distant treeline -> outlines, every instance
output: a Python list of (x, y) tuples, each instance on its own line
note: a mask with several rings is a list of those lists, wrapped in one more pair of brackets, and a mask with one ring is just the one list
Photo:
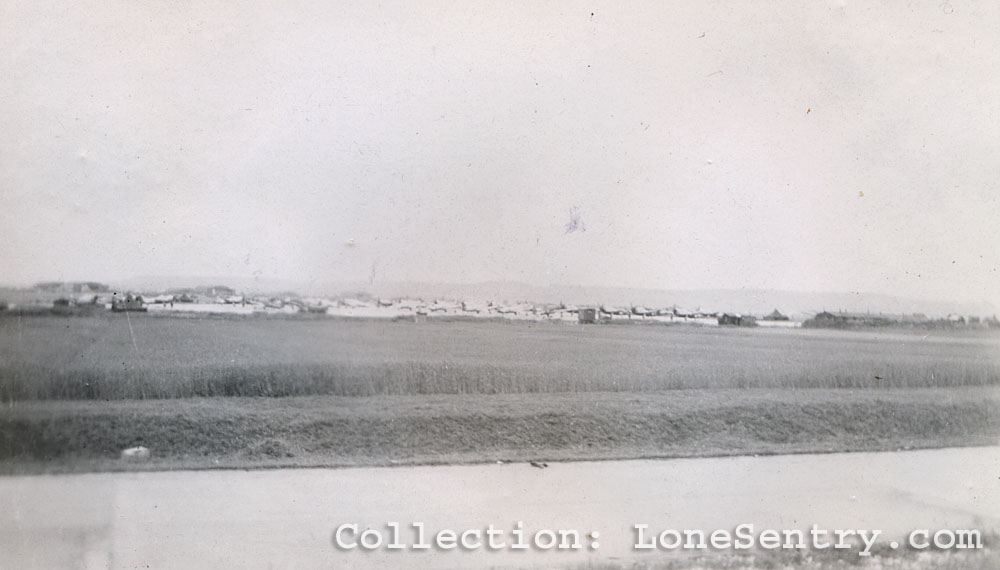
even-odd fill
[(983, 328), (1000, 328), (1000, 322), (995, 315), (984, 318), (974, 316), (950, 315), (944, 318), (929, 318), (923, 314), (899, 315), (876, 313), (851, 313), (841, 312), (835, 313), (824, 311), (803, 322), (803, 327), (812, 328), (863, 328), (886, 327), (928, 329)]

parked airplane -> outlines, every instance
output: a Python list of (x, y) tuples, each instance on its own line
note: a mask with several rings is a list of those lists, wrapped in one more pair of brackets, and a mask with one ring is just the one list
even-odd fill
[(656, 312), (645, 307), (641, 306), (633, 306), (631, 309), (632, 314), (643, 317), (651, 316), (655, 316)]
[(599, 310), (600, 313), (607, 316), (630, 316), (630, 311), (620, 308), (609, 306), (602, 305)]

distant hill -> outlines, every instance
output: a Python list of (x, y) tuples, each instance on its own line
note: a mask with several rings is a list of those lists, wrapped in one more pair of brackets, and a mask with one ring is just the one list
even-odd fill
[(90, 281), (84, 282), (79, 281), (75, 282), (51, 281), (37, 283), (31, 288), (40, 291), (45, 291), (55, 293), (100, 293), (109, 291), (109, 286), (103, 283)]
[(292, 280), (257, 278), (235, 278), (223, 276), (190, 276), (186, 277), (168, 276), (141, 276), (112, 282), (113, 287), (122, 290), (139, 291), (149, 293), (182, 292), (186, 291), (199, 292), (214, 288), (218, 290), (229, 288), (235, 292), (247, 294), (264, 294), (294, 291), (306, 294), (314, 288), (310, 284)]

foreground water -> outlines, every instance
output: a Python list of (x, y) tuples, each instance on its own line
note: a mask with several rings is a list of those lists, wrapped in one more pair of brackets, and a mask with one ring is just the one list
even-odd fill
[[(1000, 446), (904, 452), (565, 463), (539, 468), (524, 464), (384, 468), (124, 473), (0, 478), (0, 565), (5, 568), (297, 568), (463, 568), (571, 565), (610, 561), (648, 561), (684, 555), (673, 550), (635, 551), (636, 524), (647, 524), (652, 533), (668, 529), (734, 530), (738, 524), (753, 524), (756, 533), (764, 529), (880, 529), (880, 541), (901, 540), (914, 529), (1000, 529)], [(380, 530), (387, 542), (391, 535), (386, 522), (400, 522), (402, 543), (415, 542), (411, 522), (424, 523), (428, 541), (440, 530), (486, 529), (491, 523), (509, 545), (517, 521), (522, 521), (528, 541), (538, 530), (578, 529), (582, 545), (579, 550), (506, 549), (346, 550), (335, 547), (334, 531), (346, 522)]]

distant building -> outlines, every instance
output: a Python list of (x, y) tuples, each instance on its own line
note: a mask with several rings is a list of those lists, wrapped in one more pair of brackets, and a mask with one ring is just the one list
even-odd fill
[(757, 321), (755, 317), (747, 315), (734, 314), (728, 313), (723, 313), (717, 317), (717, 321), (720, 326), (733, 326), (750, 327), (757, 326)]
[(71, 314), (74, 312), (75, 304), (71, 298), (61, 297), (54, 300), (52, 304), (52, 312), (55, 314), (62, 314), (60, 315)]
[(52, 313), (59, 315), (72, 315), (91, 314), (104, 309), (104, 305), (98, 303), (98, 295), (86, 296), (81, 299), (65, 296), (52, 300)]
[(111, 307), (112, 311), (120, 312), (129, 311), (146, 312), (147, 308), (141, 295), (133, 295), (131, 292), (123, 297), (117, 295), (117, 293), (112, 297)]
[(767, 315), (762, 318), (762, 320), (767, 321), (788, 321), (789, 317), (779, 312), (778, 309), (774, 309), (774, 311)]

